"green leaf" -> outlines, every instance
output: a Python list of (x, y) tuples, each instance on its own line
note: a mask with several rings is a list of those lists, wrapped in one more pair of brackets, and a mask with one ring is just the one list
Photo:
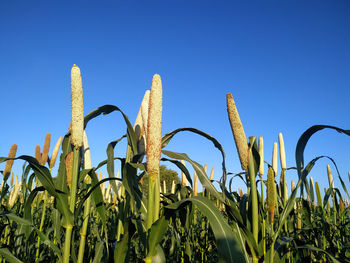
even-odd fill
[(22, 261), (17, 258), (6, 248), (0, 248), (0, 255), (5, 258), (8, 262), (13, 263), (23, 263)]
[(124, 233), (123, 237), (116, 245), (114, 252), (114, 263), (121, 263), (128, 262), (126, 261), (129, 248), (129, 237), (128, 233)]
[(202, 166), (198, 163), (192, 160), (184, 153), (178, 153), (165, 150), (162, 150), (162, 153), (171, 158), (175, 159), (184, 160), (190, 163), (197, 174), (202, 186), (214, 196), (221, 201), (224, 202), (224, 200), (222, 196), (216, 189), (207, 176), (205, 171), (204, 170), (203, 166)]
[(152, 224), (148, 238), (148, 247), (149, 251), (148, 253), (148, 257), (151, 257), (155, 255), (156, 251), (156, 247), (162, 240), (165, 234), (168, 227), (169, 221), (164, 217), (166, 216), (162, 216), (162, 217)]
[(61, 251), (45, 234), (41, 232), (37, 229), (35, 228), (36, 233), (37, 233), (40, 238), (41, 241), (52, 249), (56, 256), (58, 257), (60, 263), (61, 261), (62, 263), (62, 255)]
[(203, 214), (203, 215), (207, 217), (209, 221), (214, 234), (217, 245), (219, 257), (219, 262), (245, 262), (244, 256), (232, 231), (230, 227), (226, 222), (218, 209), (213, 205), (211, 201), (204, 197), (198, 196), (182, 200), (176, 203), (174, 203), (165, 207), (167, 209), (177, 209), (186, 204), (193, 202)]
[(314, 125), (308, 129), (302, 134), (297, 143), (295, 155), (296, 160), (296, 164), (299, 178), (301, 177), (304, 169), (304, 151), (307, 144), (312, 135), (317, 132), (321, 130), (326, 128), (328, 129), (332, 129), (338, 131), (339, 133), (343, 133), (349, 136), (350, 136), (350, 130), (345, 130), (334, 126), (322, 125)]
[(324, 253), (325, 254), (331, 259), (333, 263), (339, 263), (341, 262), (337, 260), (333, 255), (322, 249), (314, 247), (315, 246), (308, 245), (304, 245), (306, 246), (298, 246), (297, 249), (305, 248), (308, 249)]
[(179, 132), (185, 131), (189, 131), (195, 133), (204, 137), (211, 141), (214, 145), (220, 152), (222, 156), (222, 164), (223, 174), (222, 181), (222, 185), (225, 185), (226, 181), (226, 172), (225, 157), (225, 153), (222, 146), (215, 138), (208, 134), (200, 130), (194, 128), (188, 127), (183, 127), (185, 128), (180, 128), (166, 134), (162, 137), (162, 148), (166, 147), (167, 145), (174, 136), (176, 134)]
[(5, 216), (12, 220), (16, 222), (20, 225), (31, 226), (32, 224), (33, 223), (29, 220), (27, 220), (23, 218), (19, 217), (16, 215), (12, 213), (8, 213), (4, 215), (7, 215)]
[(97, 245), (95, 245), (95, 256), (93, 262), (93, 263), (97, 263), (101, 262), (102, 257), (103, 255), (104, 247), (104, 243), (101, 241), (97, 242)]
[(122, 115), (127, 126), (127, 134), (128, 142), (134, 154), (137, 154), (137, 142), (135, 133), (131, 124), (128, 118), (117, 106), (111, 105), (104, 105), (91, 112), (87, 115), (85, 116), (84, 121), (84, 128), (85, 128), (88, 122), (92, 119), (102, 114), (106, 115), (114, 111), (119, 111)]
[[(121, 141), (121, 140), (127, 136), (123, 135), (120, 139), (113, 141), (108, 144), (106, 152), (107, 154), (107, 171), (110, 178), (114, 178), (115, 177), (114, 166), (114, 149), (117, 143)], [(112, 181), (111, 182), (112, 188), (116, 195), (118, 193), (116, 182)]]

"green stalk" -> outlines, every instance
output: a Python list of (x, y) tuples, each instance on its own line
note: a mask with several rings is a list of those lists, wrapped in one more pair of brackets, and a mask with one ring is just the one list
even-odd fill
[(148, 196), (147, 213), (147, 229), (150, 229), (153, 223), (155, 210), (154, 203), (155, 205), (155, 194), (156, 180), (152, 180), (151, 176), (150, 178), (149, 176), (148, 192)]
[[(44, 194), (44, 201), (42, 214), (41, 219), (39, 230), (41, 233), (43, 228), (45, 217), (46, 212), (47, 198), (47, 191), (45, 191)], [(40, 242), (40, 236), (38, 236), (37, 247), (36, 251), (35, 262), (38, 262), (39, 258)]]
[[(74, 216), (76, 198), (77, 188), (78, 175), (79, 171), (78, 172), (79, 166), (79, 147), (74, 147), (73, 154), (72, 179), (70, 193), (70, 210)], [(63, 263), (69, 263), (70, 254), (71, 240), (73, 225), (68, 225), (67, 227), (66, 225), (66, 230), (65, 241), (63, 259)]]
[[(263, 217), (262, 222), (263, 223), (262, 230), (263, 247), (264, 258), (265, 258), (266, 252), (266, 232), (265, 217)], [(261, 184), (261, 198), (263, 205), (264, 203), (264, 196), (263, 179), (262, 174), (259, 173), (260, 180)]]
[[(88, 225), (91, 206), (91, 194), (86, 201), (84, 209), (84, 215), (83, 219), (84, 219), (82, 227), (80, 231), (80, 240), (78, 256), (78, 263), (82, 263), (83, 261), (84, 256), (86, 239), (87, 227)], [(84, 130), (83, 138), (84, 160), (84, 169), (90, 169), (91, 167), (91, 157), (90, 150), (86, 133)], [(84, 180), (87, 189), (88, 191), (88, 185), (91, 185), (91, 178), (87, 175)]]
[(84, 209), (84, 219), (82, 227), (80, 233), (80, 240), (78, 256), (78, 263), (82, 263), (83, 261), (84, 253), (85, 249), (86, 237), (87, 229), (89, 218), (90, 211), (91, 205), (91, 197), (90, 195), (86, 201), (86, 203)]
[[(256, 138), (257, 137), (250, 137), (249, 157), (248, 160), (248, 171), (251, 189), (250, 188), (250, 192), (252, 203), (252, 228), (253, 236), (257, 244), (258, 244), (258, 203), (257, 195), (256, 176), (256, 168), (254, 162), (254, 157), (252, 152), (252, 148), (255, 142)], [(258, 262), (257, 258), (253, 258), (253, 262)]]
[(160, 177), (159, 175), (156, 179), (155, 191), (154, 202), (154, 217), (153, 222), (157, 221), (159, 219), (160, 205)]

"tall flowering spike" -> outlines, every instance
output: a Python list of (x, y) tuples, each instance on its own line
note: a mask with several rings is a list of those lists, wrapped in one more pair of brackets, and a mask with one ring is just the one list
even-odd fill
[(274, 219), (275, 201), (275, 197), (276, 189), (275, 191), (276, 186), (275, 184), (273, 168), (269, 167), (268, 172), (267, 194), (267, 203), (270, 219), (270, 221), (273, 225)]
[(16, 202), (18, 198), (22, 183), (23, 182), (18, 182), (20, 183), (15, 184), (14, 188), (10, 195), (9, 201), (8, 205), (9, 203), (9, 208), (12, 208)]
[(88, 140), (85, 130), (84, 132), (83, 138), (84, 154), (84, 169), (90, 169), (92, 167), (91, 160), (91, 155), (89, 146), (88, 141)]
[[(181, 183), (182, 186), (188, 186), (188, 183), (185, 173), (181, 171), (182, 178)], [(184, 160), (179, 161), (185, 166), (185, 164), (186, 164)]]
[(74, 64), (71, 70), (71, 123), (72, 127), (71, 136), (71, 143), (76, 147), (81, 147), (83, 144), (84, 119), (83, 104), (83, 93), (81, 73), (79, 67)]
[(146, 148), (147, 166), (147, 171), (149, 175), (150, 180), (155, 181), (159, 174), (160, 159), (161, 155), (161, 136), (162, 114), (162, 85), (160, 76), (156, 73), (153, 77), (152, 82), (149, 101), (148, 115), (146, 140), (147, 144)]
[(138, 114), (135, 121), (134, 128), (136, 137), (138, 141), (137, 145), (138, 147), (138, 152), (140, 153), (144, 153), (146, 148), (146, 138), (147, 118), (145, 122), (144, 123), (142, 111), (146, 111), (147, 113), (143, 113), (149, 115), (148, 114), (149, 94), (149, 90), (147, 90), (144, 95), (143, 99), (140, 106)]
[(48, 155), (50, 147), (51, 137), (51, 133), (47, 133), (45, 139), (43, 150), (41, 158), (41, 165), (45, 165), (47, 161), (48, 157)]
[(147, 130), (148, 124), (147, 126), (148, 118), (149, 100), (150, 94), (150, 90), (146, 90), (146, 91), (143, 98), (141, 105), (141, 113), (142, 121), (144, 129), (145, 134), (147, 135)]
[(281, 166), (282, 169), (286, 169), (286, 162), (285, 149), (283, 137), (282, 133), (279, 133), (278, 137), (279, 139), (280, 158)]
[(263, 137), (261, 136), (260, 135), (258, 144), (260, 160), (259, 169), (259, 174), (262, 176), (264, 173), (264, 154), (263, 141)]
[(194, 190), (193, 195), (196, 196), (198, 195), (198, 176), (196, 172), (194, 172)]
[(327, 166), (327, 171), (329, 183), (329, 186), (332, 188), (334, 188), (334, 183), (332, 174), (331, 169), (328, 163)]
[(317, 180), (315, 183), (315, 187), (317, 199), (317, 202), (318, 206), (322, 206), (323, 204), (323, 199), (322, 199), (320, 190)]
[(61, 137), (63, 136), (60, 136), (54, 148), (50, 161), (50, 169), (52, 169), (54, 167), (57, 157), (60, 146), (63, 138)]
[(248, 145), (247, 140), (242, 123), (239, 116), (236, 106), (231, 93), (226, 94), (227, 104), (227, 110), (231, 127), (235, 142), (239, 157), (242, 169), (247, 171), (248, 157)]
[(210, 178), (208, 179), (213, 180), (213, 178), (215, 169), (214, 166), (211, 170), (210, 177)]
[[(3, 172), (3, 178), (7, 178), (7, 176), (9, 176), (11, 172), (14, 160), (7, 160), (6, 163), (5, 168)], [(15, 144), (13, 144), (10, 149), (8, 156), (8, 158), (15, 158), (17, 150), (17, 145)]]
[(343, 198), (340, 198), (339, 203), (339, 207), (341, 212), (343, 212), (345, 208), (344, 203), (342, 199)]
[(66, 173), (67, 184), (70, 189), (71, 185), (72, 179), (73, 161), (73, 152), (69, 152), (71, 153), (68, 153), (65, 159)]
[(13, 184), (14, 178), (14, 173), (12, 172), (11, 174), (10, 185), (12, 188)]
[(273, 171), (275, 172), (275, 176), (277, 176), (277, 157), (278, 159), (277, 154), (278, 148), (277, 148), (278, 146), (276, 142), (275, 142), (273, 146), (272, 164)]
[(173, 194), (175, 194), (175, 189), (176, 185), (174, 181), (175, 180), (172, 181), (171, 192)]
[[(91, 160), (91, 155), (89, 146), (88, 141), (88, 140), (85, 130), (84, 132), (83, 139), (83, 143), (84, 161), (84, 169), (90, 169), (92, 167)], [(91, 179), (90, 176), (87, 175), (84, 180), (85, 183), (91, 183)]]
[(41, 152), (40, 145), (36, 145), (35, 152), (35, 156), (36, 160), (40, 163), (42, 158)]
[(314, 177), (310, 176), (310, 191), (311, 197), (310, 195), (311, 201), (312, 202), (314, 203), (315, 199), (314, 187), (314, 183), (313, 178)]
[(291, 182), (291, 191), (292, 193), (295, 189), (295, 183), (293, 179)]

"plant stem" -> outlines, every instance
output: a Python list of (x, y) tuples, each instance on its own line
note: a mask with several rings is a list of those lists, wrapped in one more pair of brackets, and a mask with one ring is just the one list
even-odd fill
[(155, 211), (154, 207), (154, 203), (155, 197), (154, 199), (155, 192), (156, 180), (151, 180), (153, 179), (149, 178), (148, 191), (148, 195), (147, 214), (147, 229), (150, 229), (154, 221), (153, 222), (154, 216), (154, 211)]
[[(44, 194), (44, 201), (42, 214), (41, 219), (39, 230), (41, 232), (42, 232), (45, 218), (47, 202), (47, 191), (45, 191)], [(39, 258), (40, 242), (40, 236), (38, 236), (37, 247), (35, 259), (35, 262), (38, 262)]]
[[(252, 150), (250, 147), (249, 151), (248, 166), (248, 171), (250, 183), (251, 187), (250, 192), (252, 203), (252, 228), (253, 236), (257, 244), (258, 244), (258, 203), (257, 196), (256, 177), (253, 157)], [(253, 142), (254, 138), (252, 141)]]
[[(76, 197), (77, 189), (77, 185), (79, 169), (79, 147), (74, 147), (73, 154), (72, 178), (70, 193), (70, 210), (74, 216)], [(65, 243), (64, 248), (63, 263), (69, 263), (70, 254), (71, 240), (73, 225), (67, 225), (66, 228)]]
[(91, 205), (91, 196), (89, 196), (86, 202), (84, 209), (84, 219), (82, 228), (80, 232), (80, 240), (78, 256), (78, 263), (82, 263), (83, 262), (85, 247), (86, 237), (87, 229), (89, 218), (90, 211)]

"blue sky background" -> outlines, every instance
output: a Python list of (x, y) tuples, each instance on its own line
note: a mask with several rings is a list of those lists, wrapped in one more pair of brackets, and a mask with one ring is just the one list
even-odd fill
[[(241, 171), (226, 111), (226, 93), (231, 92), (236, 102), (247, 136), (264, 136), (265, 160), (271, 162), (273, 142), (278, 141), (278, 133), (283, 132), (286, 148), (287, 166), (295, 166), (295, 149), (298, 138), (306, 129), (315, 124), (327, 124), (349, 129), (350, 48), (350, 1), (227, 1), (20, 1), (0, 1), (0, 78), (2, 125), (0, 147), (0, 156), (7, 156), (10, 146), (14, 143), (18, 144), (18, 154), (34, 155), (35, 144), (43, 145), (46, 133), (51, 132), (53, 146), (60, 135), (66, 134), (70, 119), (70, 69), (74, 63), (82, 69), (85, 114), (105, 104), (113, 104), (123, 109), (133, 123), (136, 117), (144, 92), (150, 87), (153, 74), (160, 73), (163, 83), (163, 134), (180, 127), (193, 127), (203, 130), (218, 139), (224, 147), (228, 171), (236, 173)], [(350, 138), (332, 131), (322, 131), (312, 137), (305, 151), (306, 162), (319, 155), (328, 155), (336, 160), (345, 182), (349, 185), (348, 176), (350, 155), (348, 149)], [(87, 130), (94, 165), (106, 158), (105, 150), (109, 142), (118, 138), (125, 132), (125, 126), (119, 113), (114, 113), (108, 116), (98, 118), (89, 123)], [(187, 132), (176, 136), (166, 149), (186, 153), (193, 159), (216, 169), (215, 180), (220, 178), (220, 154), (209, 141)], [(318, 161), (312, 173), (313, 178), (324, 187), (328, 186), (326, 168), (327, 160)], [(121, 144), (115, 154), (123, 157), (125, 145)], [(296, 179), (295, 171), (288, 171), (287, 180)], [(237, 178), (234, 182), (234, 190), (244, 185)], [(15, 172), (20, 174), (20, 162), (16, 162)], [(337, 178), (334, 183), (340, 186)]]

